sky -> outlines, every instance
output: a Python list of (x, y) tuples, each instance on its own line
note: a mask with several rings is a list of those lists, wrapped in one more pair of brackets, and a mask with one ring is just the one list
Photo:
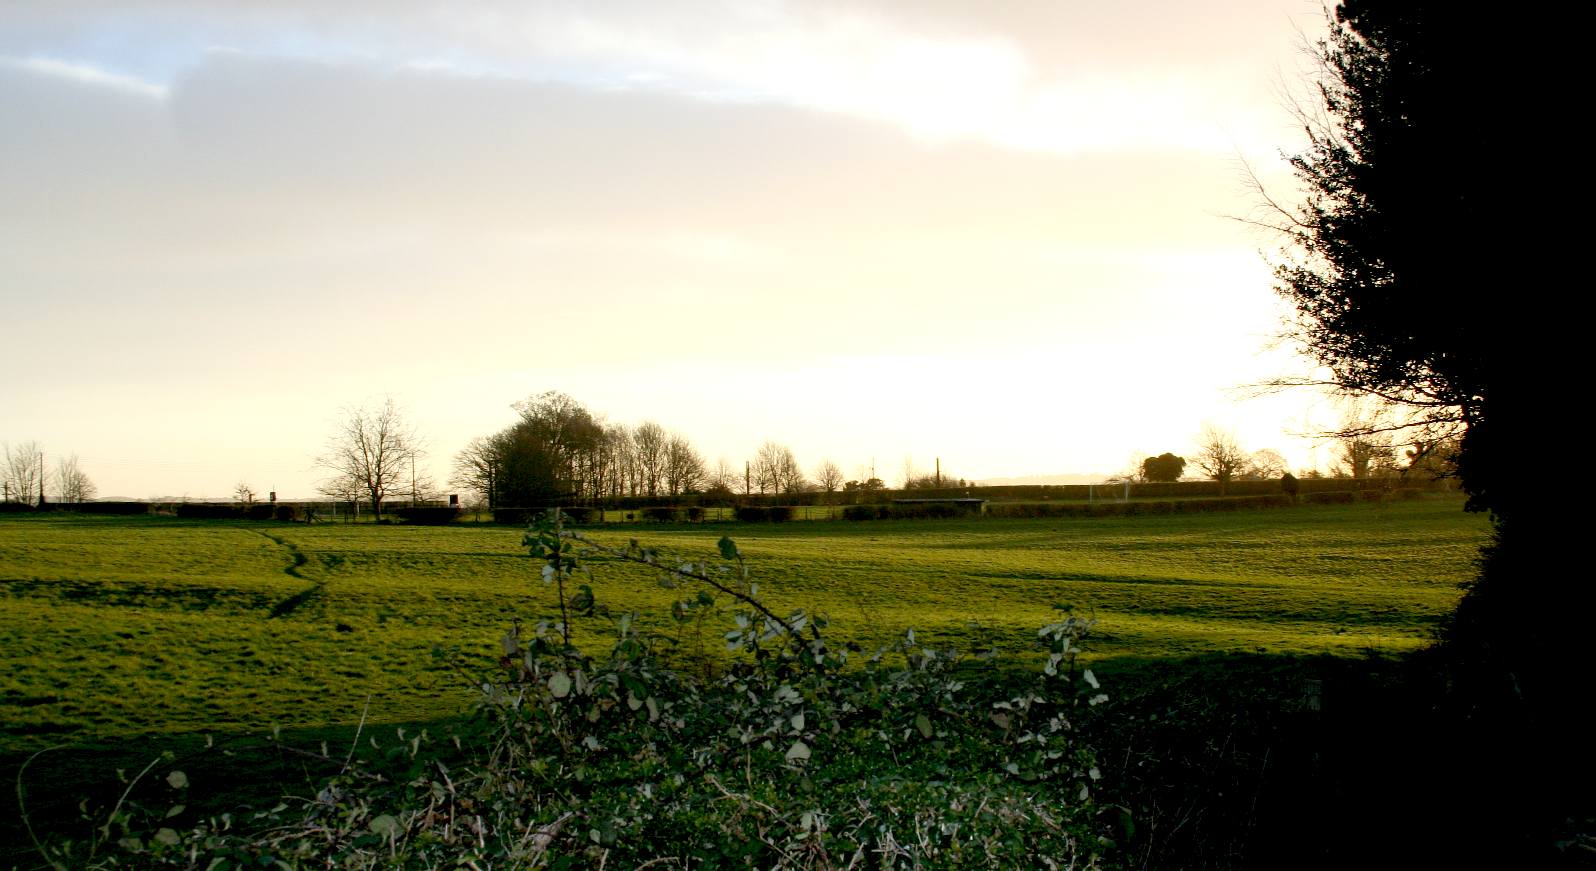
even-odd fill
[(1305, 43), (1325, 30), (1322, 6), (1300, 0), (1238, 0), (1220, 7), (1182, 2), (612, 2), (165, 2), (11, 2), (0, 6), (0, 319), (10, 361), (0, 382), (0, 441), (40, 443), (48, 458), (75, 453), (103, 497), (226, 497), (240, 481), (291, 498), (314, 494), (327, 441), (346, 409), (394, 398), (427, 441), (432, 477), (446, 482), (451, 458), (469, 440), (512, 423), (515, 400), (561, 390), (613, 423), (657, 422), (689, 437), (708, 461), (740, 466), (766, 439), (789, 445), (807, 469), (828, 458), (854, 478), (871, 470), (895, 484), (909, 465), (977, 480), (1067, 473), (1105, 477), (1167, 450), (1190, 457), (1205, 424), (1233, 431), (1246, 449), (1275, 448), (1298, 469), (1330, 466), (1330, 448), (1312, 436), (1337, 420), (1333, 401), (1303, 392), (1259, 397), (1248, 386), (1307, 367), (1278, 340), (1288, 312), (1271, 287), (1281, 240), (1242, 221), (1261, 207), (1246, 168), (1287, 203), (1300, 195), (1283, 157), (1304, 147), (1290, 104), (1306, 83)]

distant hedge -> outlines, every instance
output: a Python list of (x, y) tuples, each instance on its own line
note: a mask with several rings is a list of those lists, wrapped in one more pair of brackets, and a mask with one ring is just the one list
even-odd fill
[(992, 504), (987, 507), (988, 516), (1014, 518), (1132, 516), (1217, 512), (1282, 507), (1292, 504), (1290, 497), (1282, 494), (1252, 496), (1135, 502), (1061, 503), (1032, 503)]
[(180, 503), (175, 506), (175, 515), (180, 518), (185, 519), (218, 520), (233, 520), (240, 519), (244, 516), (241, 506), (231, 504), (213, 503)]
[(446, 525), (457, 521), (461, 515), (458, 506), (406, 506), (389, 509), (391, 513), (408, 524), (419, 525)]
[(641, 514), (644, 520), (655, 522), (678, 522), (683, 514), (680, 508), (673, 506), (650, 506), (641, 509)]
[[(550, 510), (550, 507), (499, 507), (492, 510), (494, 524), (524, 526), (531, 522), (536, 516)], [(560, 507), (561, 512), (573, 523), (582, 524), (592, 522), (597, 509), (584, 506)]]
[(65, 511), (88, 514), (123, 515), (138, 515), (150, 513), (151, 507), (150, 503), (135, 501), (97, 501), (95, 502), (67, 503), (47, 503), (46, 509), (54, 511)]
[(745, 505), (737, 508), (735, 517), (738, 521), (751, 523), (764, 522), (784, 522), (791, 521), (794, 517), (794, 506), (769, 506)]

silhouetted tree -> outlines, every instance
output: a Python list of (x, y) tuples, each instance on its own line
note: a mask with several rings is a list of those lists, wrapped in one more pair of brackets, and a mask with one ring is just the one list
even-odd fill
[(753, 462), (753, 477), (761, 493), (769, 492), (773, 493), (794, 494), (804, 491), (808, 485), (800, 467), (790, 448), (768, 440), (760, 448)]
[(1473, 507), (1508, 515), (1521, 500), (1502, 491), (1527, 485), (1515, 469), (1512, 444), (1530, 444), (1517, 433), (1533, 415), (1529, 371), (1515, 333), (1523, 324), (1518, 295), (1529, 269), (1546, 256), (1544, 242), (1530, 242), (1539, 208), (1512, 155), (1525, 156), (1526, 126), (1511, 123), (1521, 103), (1487, 98), (1503, 92), (1502, 75), (1520, 75), (1501, 54), (1512, 46), (1496, 29), (1510, 27), (1512, 16), (1480, 16), (1445, 4), (1350, 1), (1338, 5), (1329, 39), (1319, 45), (1321, 111), (1303, 111), (1310, 147), (1290, 161), (1308, 194), (1300, 210), (1278, 210), (1298, 255), (1277, 267), (1278, 290), (1296, 307), (1294, 333), (1307, 353), (1331, 373), (1330, 384), (1353, 395), (1377, 397), (1409, 412), (1404, 424), (1458, 424), (1466, 429), (1458, 464)]
[(823, 459), (815, 471), (815, 482), (818, 488), (827, 495), (827, 500), (843, 486), (843, 474), (840, 468), (830, 459)]
[(1173, 482), (1178, 481), (1184, 472), (1187, 461), (1182, 457), (1173, 454), (1168, 451), (1155, 457), (1148, 457), (1142, 462), (1140, 473), (1143, 479), (1150, 482)]
[(44, 452), (37, 442), (30, 441), (14, 446), (5, 444), (5, 466), (0, 471), (3, 475), (3, 486), (5, 498), (10, 501), (30, 504), (42, 498), (45, 474)]
[[(1467, 787), (1509, 797), (1465, 833), (1471, 865), (1553, 865), (1551, 827), (1596, 814), (1589, 785), (1595, 777), (1582, 692), (1590, 673), (1589, 616), (1596, 607), (1596, 587), (1565, 563), (1583, 530), (1524, 464), (1570, 406), (1565, 355), (1576, 318), (1554, 313), (1572, 287), (1565, 252), (1583, 251), (1583, 223), (1554, 217), (1584, 200), (1565, 180), (1572, 164), (1548, 148), (1540, 131), (1579, 99), (1571, 91), (1586, 78), (1559, 67), (1585, 55), (1571, 44), (1584, 30), (1521, 10), (1476, 8), (1422, 0), (1404, 3), (1347, 0), (1337, 6), (1329, 38), (1319, 45), (1321, 106), (1303, 114), (1310, 147), (1291, 162), (1308, 195), (1300, 210), (1279, 209), (1297, 256), (1277, 269), (1279, 292), (1296, 307), (1295, 334), (1308, 354), (1329, 372), (1328, 384), (1350, 394), (1376, 397), (1406, 409), (1410, 422), (1463, 429), (1456, 465), (1471, 508), (1492, 512), (1497, 536), (1448, 631), (1455, 708), (1472, 710), (1472, 722), (1498, 724), (1477, 733), (1500, 737), (1500, 753), (1488, 741), (1463, 747), (1475, 769), (1508, 771), (1492, 786), (1468, 781)], [(1507, 861), (1489, 857), (1477, 833), (1510, 832), (1520, 853)], [(1543, 845), (1536, 859), (1522, 853), (1531, 842)]]
[(1271, 480), (1280, 478), (1287, 472), (1288, 466), (1284, 456), (1277, 451), (1269, 448), (1264, 448), (1253, 452), (1248, 458), (1243, 476), (1247, 478), (1258, 480)]
[(673, 433), (668, 438), (665, 445), (664, 478), (669, 495), (675, 497), (686, 493), (697, 492), (704, 484), (706, 474), (705, 465), (702, 457), (686, 437), (678, 433)]
[(1240, 447), (1231, 433), (1209, 425), (1204, 427), (1198, 441), (1198, 451), (1194, 462), (1205, 475), (1219, 483), (1221, 494), (1225, 492), (1230, 482), (1242, 474), (1248, 461), (1248, 455)]
[(329, 440), (326, 453), (316, 462), (333, 473), (332, 481), (324, 483), (322, 492), (343, 492), (352, 484), (358, 487), (370, 505), (375, 516), (380, 519), (383, 500), (406, 480), (411, 462), (421, 451), (420, 439), (391, 396), (376, 408), (346, 407), (335, 433)]
[(81, 467), (77, 455), (58, 459), (54, 477), (59, 500), (65, 503), (79, 503), (92, 501), (97, 491), (96, 486)]

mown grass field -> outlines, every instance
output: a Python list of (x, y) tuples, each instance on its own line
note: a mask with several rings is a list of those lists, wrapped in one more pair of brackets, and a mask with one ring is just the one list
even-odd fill
[[(451, 527), (206, 522), (45, 514), (0, 518), (0, 752), (147, 735), (327, 726), (436, 719), (465, 709), (473, 695), (468, 679), (431, 654), (434, 647), (456, 647), (485, 664), (511, 620), (554, 618), (558, 607), (513, 528), (470, 525)], [(1453, 607), (1489, 524), (1451, 499), (1199, 515), (1123, 518), (606, 527), (592, 536), (623, 545), (629, 536), (683, 557), (707, 558), (721, 534), (737, 539), (767, 600), (781, 610), (800, 606), (830, 614), (833, 634), (871, 646), (909, 630), (938, 643), (1022, 650), (1062, 604), (1100, 620), (1088, 652), (1093, 657), (1171, 658), (1210, 652), (1332, 653), (1399, 652), (1425, 644), (1436, 620)], [(727, 620), (680, 630), (666, 619), (668, 604), (684, 592), (662, 589), (636, 567), (593, 561), (598, 601), (614, 610), (635, 610), (688, 646), (714, 652)], [(597, 625), (583, 643), (602, 644)]]

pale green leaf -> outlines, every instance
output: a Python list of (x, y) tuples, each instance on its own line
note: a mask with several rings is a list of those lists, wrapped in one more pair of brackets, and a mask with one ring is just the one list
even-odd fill
[(572, 682), (570, 678), (564, 671), (552, 674), (548, 680), (547, 685), (552, 695), (556, 698), (563, 698), (569, 695), (572, 687)]

